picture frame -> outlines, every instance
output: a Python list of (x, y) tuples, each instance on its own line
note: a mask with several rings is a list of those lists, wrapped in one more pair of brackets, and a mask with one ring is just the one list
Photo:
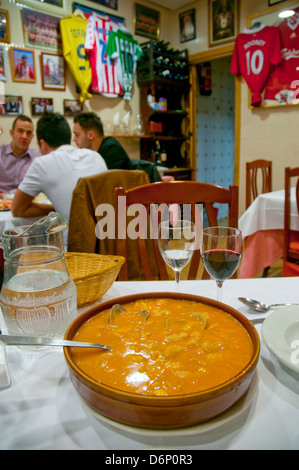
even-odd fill
[(33, 97), (32, 99), (31, 97), (31, 112), (32, 116), (40, 116), (45, 112), (53, 112), (53, 98), (37, 98)]
[[(248, 87), (248, 108), (258, 110), (262, 109), (295, 107), (299, 105), (299, 58), (295, 55), (286, 55), (282, 54), (282, 61), (279, 66), (279, 73), (273, 70), (262, 93), (262, 101), (260, 106), (254, 108), (251, 104), (251, 99), (252, 93)], [(257, 25), (262, 24), (268, 26), (273, 26), (284, 29), (283, 25), (289, 23), (289, 18), (279, 18), (279, 13), (287, 9), (294, 10), (299, 15), (299, 0), (290, 0), (285, 2), (281, 2), (266, 9), (247, 16), (247, 30)], [(299, 39), (297, 34), (294, 38), (295, 43), (293, 46), (295, 51), (299, 49)], [(285, 72), (285, 68), (292, 67), (296, 74), (291, 74), (293, 80), (289, 80), (290, 72)], [(293, 32), (297, 29), (297, 21), (295, 17), (295, 22), (291, 22), (290, 26)], [(282, 42), (285, 40), (281, 35)], [(286, 47), (282, 43), (282, 47)]]
[(6, 81), (7, 78), (6, 73), (6, 61), (5, 48), (4, 46), (0, 46), (0, 81)]
[(42, 84), (42, 88), (46, 90), (56, 90), (65, 91), (66, 87), (66, 73), (65, 60), (62, 54), (46, 53), (41, 53), (41, 66)]
[(10, 36), (9, 17), (9, 13), (7, 10), (1, 9), (0, 10), (0, 42), (9, 43), (10, 43)]
[(179, 14), (180, 39), (180, 43), (185, 42), (192, 40), (196, 38), (196, 34), (195, 13), (195, 9), (191, 9), (186, 11)]
[[(82, 5), (76, 2), (73, 2), (73, 4), (72, 11), (84, 16), (87, 20), (88, 19), (90, 15), (94, 12), (100, 15), (102, 15), (106, 16), (108, 12), (105, 12), (88, 7), (84, 5)], [(125, 18), (115, 15), (113, 15), (109, 13), (109, 17), (114, 21), (123, 25), (125, 25)]]
[(12, 80), (16, 82), (29, 83), (36, 83), (36, 76), (35, 61), (34, 50), (30, 49), (11, 47), (10, 51), (11, 53), (12, 78)]
[(62, 52), (62, 41), (60, 29), (60, 21), (61, 17), (43, 12), (24, 7), (22, 10), (22, 19), (24, 39), (25, 46), (50, 50), (54, 52)]
[(224, 44), (234, 42), (238, 34), (239, 10), (239, 0), (209, 0), (209, 43), (210, 47)]
[(23, 113), (23, 100), (22, 96), (18, 95), (4, 95), (4, 100), (0, 102), (0, 115), (18, 115)]
[(118, 0), (89, 0), (93, 2), (104, 6), (110, 8), (117, 10), (118, 8)]
[(24, 4), (33, 5), (37, 6), (38, 8), (42, 7), (44, 9), (45, 5), (47, 7), (48, 5), (51, 9), (52, 7), (64, 9), (65, 8), (65, 4), (67, 0), (23, 0)]
[(155, 40), (159, 39), (160, 35), (160, 12), (147, 7), (136, 3), (135, 6), (135, 13), (134, 20), (135, 34), (141, 36), (151, 39)]
[(283, 3), (287, 0), (268, 0), (268, 5), (269, 7), (272, 6), (282, 3)]
[(83, 108), (83, 105), (80, 100), (66, 99), (64, 101), (64, 116), (75, 116), (81, 112), (82, 112)]

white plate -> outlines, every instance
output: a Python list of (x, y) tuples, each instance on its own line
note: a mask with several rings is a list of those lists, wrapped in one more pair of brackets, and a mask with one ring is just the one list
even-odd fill
[[(134, 434), (146, 436), (165, 437), (190, 436), (205, 433), (215, 429), (229, 422), (240, 415), (249, 408), (257, 392), (260, 375), (258, 367), (256, 368), (250, 385), (245, 395), (233, 405), (230, 409), (218, 416), (206, 422), (196, 425), (188, 427), (175, 429), (147, 429), (135, 427), (123, 424), (108, 418), (102, 415), (91, 408), (81, 399), (84, 409), (88, 417), (92, 419), (92, 423), (96, 428), (102, 425), (111, 427), (115, 430), (123, 431), (128, 434)], [(98, 431), (102, 431), (100, 427)]]
[(276, 311), (270, 314), (265, 320), (262, 327), (262, 337), (267, 347), (275, 357), (285, 365), (291, 369), (299, 373), (299, 306), (291, 306)]

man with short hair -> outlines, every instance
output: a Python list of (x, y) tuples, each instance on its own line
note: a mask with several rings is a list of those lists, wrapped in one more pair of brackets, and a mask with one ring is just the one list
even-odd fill
[(98, 152), (106, 162), (108, 169), (124, 169), (131, 170), (135, 168), (128, 155), (119, 142), (114, 137), (104, 137), (103, 125), (101, 119), (93, 112), (79, 113), (74, 119), (74, 125), (73, 129), (74, 137), (74, 141), (79, 148), (87, 148)]
[(30, 117), (23, 115), (18, 115), (14, 121), (10, 133), (12, 140), (10, 144), (0, 146), (0, 193), (14, 192), (17, 188), (35, 157), (40, 156), (40, 152), (29, 148), (29, 147), (34, 135), (34, 129), (32, 121)]
[[(98, 153), (88, 149), (76, 149), (70, 145), (71, 139), (71, 130), (67, 121), (60, 113), (46, 113), (38, 121), (36, 130), (38, 142), (43, 157), (35, 160), (28, 171), (16, 192), (11, 208), (12, 212), (15, 217), (36, 217), (45, 215), (53, 209), (63, 215), (68, 221), (70, 212), (73, 191), (79, 178), (91, 176), (108, 170), (104, 160)], [(44, 193), (53, 204), (48, 206), (33, 202), (33, 198), (41, 192)]]

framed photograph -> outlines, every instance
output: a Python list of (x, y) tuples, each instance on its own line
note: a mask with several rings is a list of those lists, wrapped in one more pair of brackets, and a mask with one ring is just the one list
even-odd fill
[(53, 99), (51, 98), (32, 98), (31, 101), (31, 112), (32, 116), (39, 116), (46, 112), (53, 112)]
[(0, 42), (9, 43), (10, 43), (10, 38), (9, 19), (9, 12), (6, 10), (0, 9)]
[(184, 42), (192, 40), (196, 38), (195, 14), (195, 9), (190, 9), (190, 10), (180, 13), (179, 17), (180, 35), (180, 42)]
[(0, 81), (5, 81), (6, 79), (6, 63), (5, 50), (4, 46), (0, 46)]
[(65, 4), (67, 0), (23, 0), (24, 4), (27, 5), (25, 4), (36, 6), (39, 8), (45, 9), (44, 8), (44, 7), (49, 5), (51, 9), (53, 7), (64, 8)]
[[(107, 12), (105, 12), (88, 7), (85, 6), (75, 2), (73, 2), (73, 13), (75, 12), (83, 16), (87, 19), (88, 19), (90, 15), (94, 12), (105, 16), (107, 15)], [(125, 18), (114, 15), (113, 15), (109, 13), (109, 17), (114, 21), (121, 24), (125, 25)]]
[(66, 88), (66, 72), (65, 61), (63, 55), (48, 53), (41, 53), (41, 62), (42, 84), (43, 89), (59, 90), (64, 91)]
[(118, 8), (118, 0), (91, 0), (92, 2), (111, 8), (117, 10)]
[(26, 8), (22, 8), (23, 29), (25, 46), (34, 47), (51, 50), (57, 52), (62, 52), (62, 42), (60, 30), (60, 17)]
[(22, 96), (16, 95), (4, 95), (4, 100), (0, 102), (0, 115), (15, 115), (22, 114), (23, 112), (23, 103)]
[(34, 51), (30, 49), (16, 48), (13, 47), (10, 49), (11, 55), (12, 77), (13, 81), (21, 82), (26, 83), (35, 83), (36, 81), (35, 61), (34, 56)]
[(64, 115), (67, 116), (75, 116), (83, 110), (83, 106), (80, 100), (73, 100), (65, 99), (64, 102)]
[(135, 4), (135, 15), (134, 19), (135, 29), (135, 34), (146, 37), (150, 39), (155, 39), (153, 40), (159, 39), (160, 33), (160, 12), (149, 8), (139, 4)]
[(268, 0), (268, 6), (271, 6), (276, 5), (280, 3), (283, 3), (287, 0)]
[(216, 46), (225, 43), (233, 42), (236, 38), (238, 33), (238, 0), (209, 0), (209, 46)]
[(5, 10), (1, 9), (0, 10), (0, 42), (10, 43), (10, 38), (9, 19), (9, 12)]

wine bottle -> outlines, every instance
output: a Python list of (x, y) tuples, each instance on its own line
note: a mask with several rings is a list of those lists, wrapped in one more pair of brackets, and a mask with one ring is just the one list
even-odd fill
[(165, 146), (163, 146), (165, 145), (161, 146), (161, 158), (162, 164), (163, 166), (167, 166), (167, 154)]
[(156, 140), (155, 149), (155, 161), (157, 166), (162, 166), (161, 151), (160, 144), (159, 140)]

